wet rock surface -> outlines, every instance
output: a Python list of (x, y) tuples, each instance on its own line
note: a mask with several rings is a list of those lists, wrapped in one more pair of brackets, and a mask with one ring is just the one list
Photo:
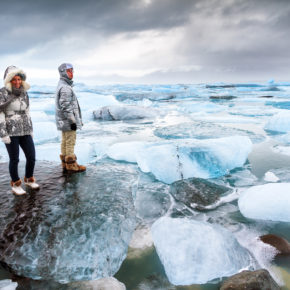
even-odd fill
[(231, 277), (225, 281), (220, 289), (223, 290), (228, 290), (232, 289), (237, 290), (245, 290), (243, 289), (252, 290), (276, 290), (280, 289), (279, 285), (276, 283), (270, 275), (268, 271), (264, 269), (260, 269), (262, 270), (252, 271), (244, 271)]
[(226, 192), (230, 192), (230, 189), (224, 186), (219, 185), (200, 178), (191, 178), (189, 179), (182, 180), (172, 183), (171, 186), (170, 191), (174, 198), (179, 201), (192, 208), (202, 210), (206, 208), (206, 206), (210, 205), (218, 201), (222, 195), (226, 193)]
[[(81, 280), (91, 280), (114, 275), (119, 268), (126, 256), (129, 243), (136, 224), (136, 220), (132, 194), (132, 185), (135, 181), (137, 175), (134, 167), (117, 164), (100, 164), (88, 166), (87, 172), (79, 174), (65, 175), (58, 164), (45, 162), (37, 162), (35, 176), (42, 189), (38, 191), (30, 191), (24, 196), (14, 196), (11, 192), (9, 183), (8, 164), (0, 164), (0, 262), (17, 275), (37, 279), (49, 279), (63, 283)], [(21, 163), (20, 174), (24, 171)]]

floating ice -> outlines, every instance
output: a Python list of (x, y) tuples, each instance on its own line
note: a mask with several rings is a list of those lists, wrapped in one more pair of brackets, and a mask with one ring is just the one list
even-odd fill
[(290, 145), (290, 132), (287, 133), (282, 135), (275, 135), (273, 136), (277, 141)]
[(30, 115), (33, 123), (36, 122), (44, 122), (51, 121), (51, 119), (45, 112), (41, 111), (30, 111)]
[(158, 92), (140, 93), (139, 92), (133, 93), (129, 92), (127, 93), (117, 94), (116, 96), (117, 100), (121, 101), (122, 102), (140, 101), (144, 99), (148, 99), (152, 101), (166, 101), (174, 99), (177, 96), (173, 93), (162, 93)]
[[(59, 143), (45, 143), (47, 144), (37, 145), (36, 148), (36, 156), (37, 160), (54, 161), (58, 161), (59, 163), (59, 155), (61, 151), (61, 147), (60, 149), (61, 144)], [(96, 155), (96, 153), (93, 144), (91, 144), (85, 141), (81, 140), (80, 140), (76, 143), (75, 150), (75, 155), (76, 153), (78, 163), (80, 163), (87, 164), (93, 160)]]
[(290, 146), (275, 146), (271, 149), (276, 153), (277, 153), (290, 156)]
[(135, 106), (131, 105), (132, 106), (126, 105), (128, 106), (107, 106), (100, 108), (100, 109), (93, 112), (94, 118), (96, 119), (112, 121), (117, 120), (130, 120), (135, 119), (152, 118), (156, 116), (157, 112), (157, 111), (151, 108), (151, 109), (144, 107)]
[(203, 140), (190, 139), (176, 140), (172, 142), (146, 143), (118, 143), (109, 148), (108, 156), (117, 160), (122, 160), (130, 162), (136, 162), (142, 171), (147, 173), (152, 172), (156, 178), (166, 183), (171, 183), (180, 179), (193, 177), (210, 178), (221, 176), (225, 174), (230, 170), (236, 167), (242, 167), (252, 149), (252, 144), (249, 138), (244, 136), (235, 136), (217, 139)]
[(30, 102), (30, 111), (32, 115), (32, 111), (42, 111), (48, 113), (50, 113), (54, 115), (55, 109), (55, 101), (54, 97), (50, 97), (52, 98), (46, 98), (32, 99)]
[(16, 290), (16, 289), (18, 285), (16, 282), (12, 282), (11, 280), (7, 279), (3, 280), (0, 280), (0, 290)]
[(111, 106), (118, 105), (120, 104), (113, 95), (104, 95), (86, 92), (83, 92), (78, 95), (78, 100), (82, 111), (91, 110), (94, 108), (106, 106)]
[(289, 101), (286, 101), (282, 102), (267, 102), (266, 105), (270, 105), (274, 107), (280, 108), (281, 109), (285, 109), (289, 110), (290, 108), (290, 103)]
[(269, 119), (264, 128), (264, 129), (272, 131), (281, 132), (286, 132), (284, 133), (290, 132), (290, 111), (284, 111), (275, 115)]
[(141, 219), (151, 223), (160, 217), (166, 214), (169, 209), (171, 205), (171, 199), (169, 193), (169, 185), (159, 182), (155, 180), (152, 180), (153, 178), (146, 175), (142, 174), (139, 179), (137, 188), (134, 194), (134, 204), (136, 209), (137, 215)]
[(199, 102), (201, 101), (197, 102), (192, 102), (188, 103), (186, 102), (179, 105), (178, 108), (180, 110), (183, 112), (190, 113), (197, 113), (204, 112), (211, 113), (215, 113), (223, 111), (227, 108), (226, 107), (219, 105), (218, 105), (211, 103)]
[(67, 285), (68, 286), (68, 290), (116, 290), (126, 290), (126, 289), (125, 285), (113, 277), (106, 277), (108, 278), (104, 278), (93, 281), (92, 281), (72, 282)]
[(161, 128), (157, 128), (153, 133), (157, 136), (166, 139), (182, 139), (187, 138), (208, 139), (212, 139), (218, 137), (225, 137), (237, 135), (243, 136), (247, 136), (254, 142), (262, 142), (265, 138), (263, 135), (257, 134), (251, 131), (234, 128), (228, 126), (224, 126), (212, 123), (202, 122), (187, 122), (189, 123), (184, 123), (176, 125), (169, 126)]
[(264, 176), (264, 180), (270, 182), (275, 182), (279, 181), (279, 179), (273, 172), (269, 171), (267, 172), (266, 172)]
[(57, 166), (45, 163), (38, 163), (36, 175), (41, 186), (40, 192), (28, 194), (20, 200), (6, 194), (9, 189), (8, 172), (1, 163), (0, 190), (1, 199), (0, 206), (0, 261), (8, 265), (17, 275), (43, 280), (53, 280), (62, 283), (81, 280), (93, 280), (114, 275), (118, 270), (126, 256), (129, 242), (136, 225), (136, 219), (132, 195), (132, 186), (136, 181), (137, 175), (135, 169), (131, 165), (109, 164), (99, 164), (89, 167), (85, 174), (63, 175), (61, 169)]
[(258, 219), (267, 220), (289, 222), (290, 220), (290, 214), (289, 210), (290, 206), (290, 183), (270, 183), (268, 184), (254, 186), (242, 193), (240, 197), (238, 202), (239, 208), (242, 214), (246, 217), (254, 219)]
[(53, 122), (34, 122), (33, 125), (33, 130), (34, 140), (36, 144), (42, 143), (53, 140), (53, 139), (57, 139), (59, 135), (59, 132), (57, 131), (56, 124)]
[(168, 279), (172, 284), (177, 285), (203, 284), (214, 279), (233, 275), (250, 265), (250, 255), (245, 249), (241, 247), (234, 237), (230, 232), (218, 225), (213, 225), (206, 223), (193, 220), (176, 218), (162, 217), (154, 223), (151, 229), (154, 243), (159, 257), (165, 269)]

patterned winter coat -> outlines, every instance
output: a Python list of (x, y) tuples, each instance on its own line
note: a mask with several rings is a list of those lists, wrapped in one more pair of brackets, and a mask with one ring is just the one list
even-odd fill
[[(5, 87), (0, 89), (0, 137), (2, 138), (8, 136), (18, 136), (31, 135), (33, 131), (31, 118), (29, 114), (29, 98), (26, 91), (31, 87), (25, 81), (26, 77), (25, 73), (20, 69), (12, 66), (7, 68), (4, 79)], [(22, 93), (18, 96), (13, 95), (10, 81), (16, 74), (21, 74), (24, 79), (22, 83), (23, 89)], [(1, 107), (6, 101), (13, 98), (11, 102), (7, 106)]]
[(55, 102), (56, 108), (56, 121), (57, 129), (61, 131), (71, 131), (70, 124), (76, 123), (77, 129), (81, 129), (83, 125), (82, 120), (80, 107), (76, 96), (72, 88), (72, 81), (64, 77), (61, 77), (57, 86)]

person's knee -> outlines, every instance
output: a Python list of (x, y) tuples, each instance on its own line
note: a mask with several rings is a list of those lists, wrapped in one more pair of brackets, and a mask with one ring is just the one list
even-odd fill
[(31, 163), (35, 163), (36, 161), (35, 155), (30, 155), (32, 156), (27, 156), (27, 162)]
[(16, 165), (19, 163), (19, 158), (17, 157), (10, 157), (10, 163)]

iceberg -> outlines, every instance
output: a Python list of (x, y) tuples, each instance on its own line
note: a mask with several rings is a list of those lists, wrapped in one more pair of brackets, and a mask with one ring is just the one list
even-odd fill
[(211, 178), (222, 176), (234, 168), (243, 166), (247, 159), (248, 155), (252, 149), (252, 143), (248, 137), (242, 136), (234, 136), (217, 139), (201, 140), (194, 139), (174, 140), (171, 142), (143, 143), (141, 142), (130, 144), (131, 142), (117, 143), (108, 149), (108, 156), (119, 161), (136, 162), (141, 170), (146, 173), (151, 172), (158, 180), (169, 184), (175, 181), (192, 177)]
[(214, 279), (223, 277), (230, 276), (251, 265), (251, 258), (246, 249), (241, 246), (230, 232), (218, 225), (212, 225), (208, 223), (187, 219), (178, 218), (162, 217), (153, 224), (151, 229), (154, 243), (159, 257), (165, 269), (166, 274), (170, 282), (175, 285), (204, 284)]
[(137, 181), (137, 173), (134, 166), (110, 163), (104, 164), (99, 163), (94, 166), (89, 166), (86, 173), (71, 175), (63, 175), (61, 168), (51, 163), (39, 162), (35, 175), (42, 186), (39, 192), (32, 192), (20, 199), (14, 198), (11, 194), (7, 195), (9, 188), (7, 164), (0, 164), (1, 173), (0, 180), (0, 193), (2, 202), (0, 204), (0, 261), (10, 267), (17, 275), (31, 278), (37, 280), (52, 280), (62, 283), (67, 283), (72, 281), (91, 280), (112, 276), (117, 272), (126, 256), (128, 247), (136, 225), (136, 217), (132, 195), (133, 184)]
[(290, 198), (289, 194), (290, 190), (290, 183), (271, 183), (267, 184), (254, 186), (248, 189), (242, 193), (238, 201), (238, 205), (241, 212), (245, 217), (255, 219), (268, 220), (286, 222), (290, 222), (290, 214), (289, 210), (290, 204)]
[(290, 111), (282, 111), (284, 112), (280, 112), (269, 119), (264, 128), (266, 130), (278, 132), (283, 132), (285, 133), (290, 132)]
[(154, 109), (149, 109), (145, 107), (144, 107), (129, 105), (125, 106), (107, 106), (103, 107), (98, 110), (93, 111), (94, 119), (99, 120), (113, 121), (120, 120), (130, 120), (137, 119), (152, 118), (156, 116), (158, 112)]

